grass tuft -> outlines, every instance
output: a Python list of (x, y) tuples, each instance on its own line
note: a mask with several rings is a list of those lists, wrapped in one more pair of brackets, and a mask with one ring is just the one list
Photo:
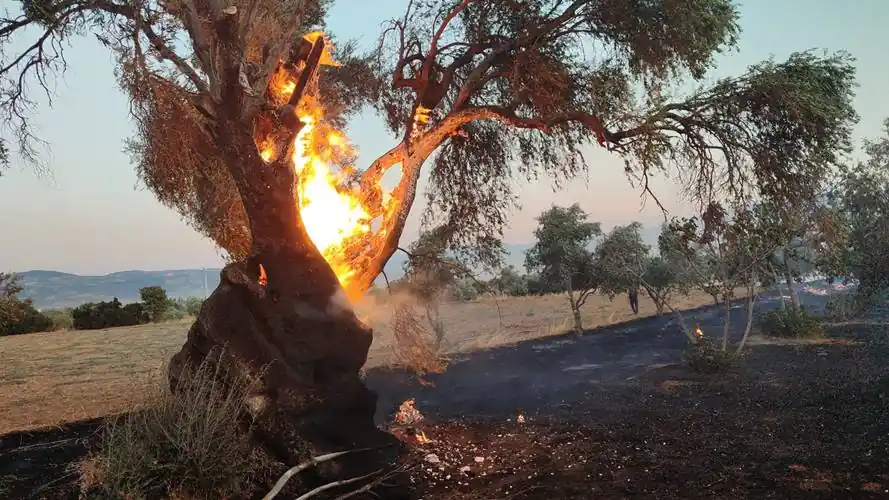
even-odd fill
[(81, 488), (88, 497), (145, 499), (154, 498), (216, 498), (245, 496), (250, 488), (251, 478), (255, 478), (267, 464), (266, 460), (255, 452), (249, 440), (249, 417), (245, 403), (249, 386), (248, 381), (235, 377), (222, 377), (218, 363), (207, 361), (187, 371), (173, 392), (169, 391), (164, 377), (156, 377), (152, 393), (144, 405), (109, 422), (105, 427), (99, 448), (80, 464)]

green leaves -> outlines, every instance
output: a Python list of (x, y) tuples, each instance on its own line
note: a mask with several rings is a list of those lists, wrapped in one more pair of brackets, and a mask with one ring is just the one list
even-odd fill
[(599, 222), (588, 222), (587, 215), (576, 202), (568, 208), (554, 206), (537, 217), (538, 225), (534, 232), (536, 243), (526, 253), (525, 265), (529, 272), (538, 274), (541, 281), (552, 287), (564, 288), (567, 279), (589, 288), (595, 272), (592, 255), (588, 247), (596, 237), (601, 235), (601, 228)]
[(830, 206), (828, 212), (830, 216), (824, 220), (824, 232), (829, 237), (823, 246), (827, 249), (832, 275), (840, 277), (851, 277), (859, 281), (859, 292), (865, 295), (879, 293), (889, 287), (889, 118), (884, 123), (883, 135), (876, 140), (865, 142), (866, 160), (844, 169), (839, 177), (839, 181), (829, 195)]

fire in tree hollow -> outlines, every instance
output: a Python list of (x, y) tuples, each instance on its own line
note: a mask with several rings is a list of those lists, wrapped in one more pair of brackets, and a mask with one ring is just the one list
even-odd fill
[[(357, 152), (343, 133), (324, 121), (324, 108), (315, 95), (304, 94), (297, 105), (296, 113), (303, 125), (290, 148), (295, 177), (298, 209), (309, 237), (331, 267), (345, 290), (349, 292), (349, 280), (356, 272), (344, 250), (346, 242), (354, 238), (365, 238), (371, 235), (371, 221), (356, 189), (348, 186), (348, 176), (355, 169), (351, 163)], [(297, 77), (281, 63), (270, 80), (268, 90), (271, 98), (280, 103), (288, 103), (297, 86)], [(290, 145), (277, 143), (274, 134), (260, 134), (256, 141), (260, 156), (267, 162), (275, 161)], [(324, 65), (336, 65), (326, 47), (319, 62)], [(304, 37), (314, 43), (323, 38), (323, 33), (315, 32)]]

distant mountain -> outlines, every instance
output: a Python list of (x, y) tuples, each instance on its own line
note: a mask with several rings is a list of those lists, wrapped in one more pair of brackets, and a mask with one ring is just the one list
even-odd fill
[[(54, 308), (73, 307), (86, 302), (106, 301), (116, 297), (122, 302), (139, 301), (139, 288), (150, 286), (162, 286), (171, 297), (205, 296), (205, 275), (207, 291), (211, 292), (218, 285), (220, 269), (209, 268), (205, 271), (201, 269), (150, 271), (135, 270), (118, 272), (102, 276), (85, 276), (49, 270), (35, 270), (16, 273), (24, 289), (21, 296), (31, 298), (38, 308)], [(524, 254), (531, 244), (506, 244), (507, 255), (506, 264), (514, 266), (520, 272), (524, 272)], [(395, 280), (403, 275), (402, 268), (407, 259), (403, 252), (396, 252), (384, 268), (389, 280)], [(643, 237), (648, 244), (656, 245), (659, 228), (646, 227), (643, 231)]]
[[(185, 270), (139, 271), (123, 271), (101, 276), (83, 276), (62, 272), (39, 270), (16, 273), (23, 288), (21, 296), (31, 298), (38, 308), (53, 308), (72, 307), (87, 302), (110, 300), (116, 296), (121, 302), (139, 301), (139, 288), (150, 286), (162, 286), (171, 297), (204, 296), (204, 271), (200, 269), (187, 269)], [(207, 289), (211, 292), (219, 282), (219, 269), (206, 269)]]

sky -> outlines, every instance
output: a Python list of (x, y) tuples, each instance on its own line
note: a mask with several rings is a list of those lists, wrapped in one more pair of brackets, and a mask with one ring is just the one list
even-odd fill
[[(74, 40), (67, 54), (69, 69), (56, 85), (52, 106), (42, 102), (35, 117), (41, 137), (49, 143), (50, 175), (38, 176), (24, 164), (17, 165), (0, 179), (0, 234), (4, 235), (0, 250), (0, 270), (19, 271), (41, 269), (86, 274), (101, 274), (132, 269), (155, 270), (221, 266), (222, 260), (214, 244), (188, 227), (175, 212), (161, 205), (138, 180), (123, 144), (133, 129), (127, 117), (127, 100), (115, 84), (111, 56), (92, 36)], [(858, 84), (855, 104), (861, 118), (854, 135), (857, 140), (878, 135), (883, 119), (889, 116), (889, 65), (885, 64), (889, 41), (883, 31), (889, 18), (889, 3), (882, 0), (857, 0), (844, 3), (833, 0), (752, 0), (741, 2), (742, 32), (738, 50), (722, 55), (710, 78), (740, 74), (750, 65), (771, 57), (781, 60), (793, 52), (809, 49), (846, 50), (857, 58)], [(576, 201), (595, 219), (606, 227), (638, 220), (648, 225), (660, 224), (664, 217), (651, 201), (643, 207), (638, 188), (632, 188), (623, 173), (623, 161), (599, 148), (588, 151), (589, 173), (555, 192), (550, 180), (516, 184), (522, 207), (513, 213), (504, 237), (507, 243), (530, 243), (536, 215), (553, 204), (568, 205)], [(375, 42), (384, 21), (401, 16), (407, 0), (337, 0), (329, 15), (329, 30), (339, 38), (353, 38), (368, 47)], [(398, 142), (385, 131), (380, 119), (367, 112), (349, 124), (347, 134), (360, 151), (359, 166), (365, 165)], [(676, 187), (663, 179), (657, 179), (653, 188), (660, 199), (674, 214), (690, 214)], [(416, 238), (423, 201), (419, 195), (402, 242)]]

